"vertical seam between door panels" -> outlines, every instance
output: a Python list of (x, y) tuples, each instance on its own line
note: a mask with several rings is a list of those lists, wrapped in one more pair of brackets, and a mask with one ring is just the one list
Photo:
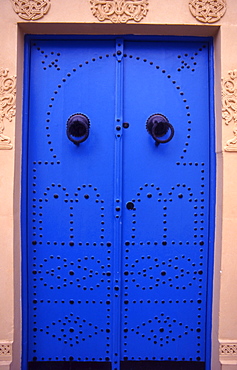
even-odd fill
[[(121, 268), (122, 234), (122, 185), (123, 181), (122, 174), (122, 161), (123, 157), (122, 138), (123, 103), (123, 40), (119, 37), (116, 41), (116, 70), (115, 93), (115, 122), (114, 133), (115, 137), (114, 170), (114, 269), (115, 273), (114, 282), (114, 287), (117, 283), (120, 289), (118, 294), (113, 293), (115, 299), (114, 303), (116, 306), (113, 313), (113, 325), (114, 329), (113, 334), (112, 370), (118, 370), (120, 367), (120, 358), (121, 336), (121, 319), (120, 315), (121, 309)], [(116, 211), (117, 208), (121, 210)]]

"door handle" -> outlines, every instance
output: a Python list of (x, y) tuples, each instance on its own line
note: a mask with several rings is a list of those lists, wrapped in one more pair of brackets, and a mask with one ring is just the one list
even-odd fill
[(74, 114), (68, 118), (67, 125), (66, 133), (69, 140), (73, 142), (76, 146), (83, 142), (88, 138), (89, 134), (90, 126), (90, 122), (87, 116), (83, 114), (79, 113), (75, 114)]
[(154, 114), (149, 117), (146, 123), (146, 126), (147, 130), (152, 137), (155, 141), (157, 146), (161, 143), (166, 143), (170, 141), (173, 138), (174, 134), (174, 128), (165, 116), (157, 113), (158, 114)]

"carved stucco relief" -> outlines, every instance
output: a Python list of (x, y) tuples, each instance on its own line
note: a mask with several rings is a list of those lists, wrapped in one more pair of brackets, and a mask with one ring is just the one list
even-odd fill
[[(229, 365), (236, 365), (237, 363), (237, 343), (224, 341), (225, 342), (220, 342), (219, 350), (220, 360), (221, 364)], [(233, 366), (229, 366), (231, 367)]]
[(10, 343), (0, 343), (0, 360), (5, 360), (10, 357), (11, 357), (12, 353), (12, 344)]
[(90, 0), (92, 13), (98, 20), (102, 22), (102, 21), (109, 20), (114, 23), (125, 23), (129, 21), (133, 21), (138, 22), (144, 17), (145, 17), (148, 11), (148, 6), (149, 0)]
[(34, 21), (39, 19), (43, 17), (48, 11), (50, 7), (50, 0), (11, 0), (12, 2), (13, 8), (15, 11), (19, 16), (20, 17), (25, 20), (32, 20)]
[(220, 354), (223, 355), (237, 355), (237, 344), (231, 343), (222, 343), (220, 346)]
[(233, 124), (233, 131), (234, 137), (227, 141), (225, 148), (225, 151), (237, 151), (237, 70), (233, 70), (228, 72), (228, 77), (222, 80), (222, 116), (224, 121), (226, 125)]
[(216, 22), (222, 18), (226, 11), (227, 6), (226, 1), (227, 0), (189, 0), (189, 8), (192, 15), (199, 21), (205, 23), (212, 23)]
[(11, 122), (13, 117), (15, 116), (16, 109), (15, 105), (16, 95), (16, 77), (7, 75), (9, 74), (8, 69), (4, 69), (0, 68), (0, 150), (8, 149), (12, 149), (12, 146), (10, 138), (4, 134), (5, 126), (5, 121), (7, 120)]

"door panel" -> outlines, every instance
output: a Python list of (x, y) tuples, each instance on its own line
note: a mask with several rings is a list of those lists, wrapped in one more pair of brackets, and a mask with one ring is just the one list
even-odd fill
[[(114, 121), (114, 84), (113, 77), (105, 83), (104, 74), (115, 75), (115, 62), (111, 54), (114, 41), (106, 41), (102, 43), (91, 41), (38, 41), (31, 46), (29, 137), (28, 174), (29, 234), (28, 238), (29, 300), (28, 346), (29, 360), (45, 361), (50, 360), (88, 360), (105, 361), (110, 357), (111, 337), (111, 306), (110, 302), (111, 280), (111, 250), (113, 239), (113, 127), (110, 123)], [(69, 141), (66, 135), (66, 124), (69, 117), (77, 112), (88, 115), (93, 127), (88, 141), (78, 146)], [(81, 348), (78, 353), (78, 344)]]
[[(206, 294), (209, 216), (208, 212), (209, 192), (209, 115), (208, 104), (209, 98), (208, 79), (208, 49), (206, 43), (186, 43), (127, 42), (125, 46), (124, 71), (124, 119), (131, 124), (124, 135), (124, 193), (124, 200), (134, 202), (134, 210), (124, 208), (123, 229), (124, 242), (123, 261), (124, 288), (123, 293), (123, 336), (122, 345), (124, 359), (145, 360), (180, 360), (205, 361)], [(154, 113), (163, 113), (175, 127), (174, 138), (168, 143), (155, 146), (152, 137), (145, 130), (146, 119)], [(197, 101), (200, 95), (202, 102)]]
[[(207, 303), (209, 252), (212, 248), (210, 242), (210, 173), (209, 42), (200, 40), (190, 41), (139, 40), (126, 37), (117, 39), (105, 39), (30, 39), (30, 73), (28, 115), (28, 156), (25, 165), (28, 181), (25, 193), (28, 211), (27, 216), (28, 240), (24, 249), (27, 273), (27, 301), (23, 302), (27, 314), (27, 360), (29, 369), (111, 369), (170, 369), (204, 369), (207, 356), (206, 348), (207, 334)], [(156, 112), (166, 116), (174, 128), (174, 137), (168, 143), (157, 145), (146, 129), (147, 119)], [(77, 112), (86, 115), (90, 122), (89, 138), (78, 146), (68, 139), (66, 132), (68, 118)]]

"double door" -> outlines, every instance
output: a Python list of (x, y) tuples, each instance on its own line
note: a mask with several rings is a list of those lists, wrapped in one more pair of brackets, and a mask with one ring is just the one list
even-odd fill
[(23, 243), (24, 299), (25, 361), (29, 369), (110, 369), (114, 370), (161, 369), (208, 369), (210, 333), (210, 308), (212, 277), (212, 232), (213, 146), (210, 137), (212, 127), (210, 101), (210, 45), (208, 40), (119, 38), (38, 38), (30, 37), (28, 41), (28, 76), (29, 86), (25, 116), (26, 133), (24, 202), (26, 209), (23, 227), (27, 235)]

